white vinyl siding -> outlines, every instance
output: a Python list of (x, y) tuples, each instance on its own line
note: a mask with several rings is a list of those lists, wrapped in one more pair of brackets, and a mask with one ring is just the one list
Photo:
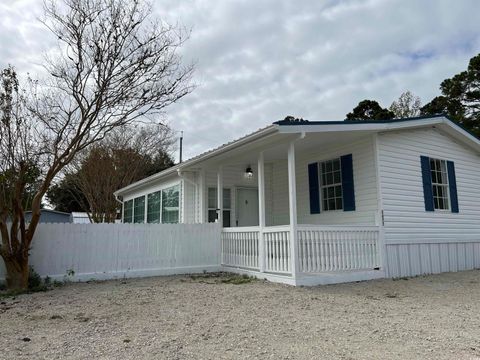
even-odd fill
[[(469, 252), (480, 242), (480, 156), (468, 148), (436, 129), (419, 129), (380, 134), (378, 140), (381, 187), (385, 226), (385, 240), (387, 248), (387, 271), (389, 276), (405, 276), (444, 271), (453, 271), (472, 268), (473, 261)], [(449, 160), (455, 162), (456, 181), (460, 213), (445, 211), (426, 212), (425, 208), (420, 160), (421, 155), (437, 159)]]
[[(374, 144), (372, 136), (366, 136), (366, 137), (351, 144), (324, 149), (312, 150), (308, 152), (297, 152), (296, 157), (297, 200), (298, 224), (351, 225), (356, 224), (375, 225), (377, 220), (378, 204)], [(308, 164), (315, 162), (333, 159), (348, 154), (352, 154), (353, 162), (353, 174), (356, 211), (323, 211), (319, 214), (310, 214), (309, 197), (308, 172)], [(288, 207), (286, 207), (286, 214), (288, 220)], [(286, 181), (285, 186), (288, 186), (288, 181)]]

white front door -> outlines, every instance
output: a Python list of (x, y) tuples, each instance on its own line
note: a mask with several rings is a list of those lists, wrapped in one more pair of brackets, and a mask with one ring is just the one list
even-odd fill
[(258, 190), (254, 188), (238, 188), (236, 194), (236, 226), (259, 226)]

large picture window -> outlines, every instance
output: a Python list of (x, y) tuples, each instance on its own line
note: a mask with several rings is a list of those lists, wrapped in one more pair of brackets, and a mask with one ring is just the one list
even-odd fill
[(133, 214), (133, 222), (136, 223), (144, 223), (145, 221), (145, 196), (141, 196), (134, 199)]
[(449, 210), (449, 188), (447, 170), (447, 165), (445, 160), (434, 159), (430, 158), (430, 166), (432, 182), (432, 186), (434, 205), (434, 209), (439, 210)]
[(179, 186), (177, 185), (172, 187), (162, 190), (162, 215), (161, 219), (162, 223), (179, 223)]
[(320, 182), (322, 206), (323, 211), (339, 210), (343, 209), (342, 179), (341, 172), (341, 165), (340, 158), (325, 161), (320, 163)]
[(124, 207), (123, 222), (126, 223), (132, 223), (133, 221), (133, 200), (129, 200), (124, 202)]
[[(208, 222), (215, 222), (217, 218), (217, 187), (208, 187)], [(231, 190), (228, 188), (223, 188), (223, 227), (231, 227)]]

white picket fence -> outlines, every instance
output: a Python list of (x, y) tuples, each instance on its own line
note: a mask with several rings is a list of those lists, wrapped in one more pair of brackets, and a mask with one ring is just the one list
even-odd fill
[[(60, 279), (68, 278), (72, 280), (106, 279), (178, 274), (220, 270), (221, 244), (218, 224), (49, 224), (39, 224), (35, 234), (30, 254), (30, 263), (40, 275)], [(4, 262), (0, 259), (0, 280), (5, 278)]]

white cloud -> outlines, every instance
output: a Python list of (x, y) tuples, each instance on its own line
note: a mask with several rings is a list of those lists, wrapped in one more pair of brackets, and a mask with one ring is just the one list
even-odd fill
[[(386, 107), (407, 88), (421, 97), (424, 102), (439, 94), (438, 87), (441, 81), (466, 68), (469, 58), (480, 52), (480, 35), (478, 25), (479, 2), (474, 0), (444, 1), (393, 0), (389, 1), (303, 1), (271, 0), (253, 1), (194, 0), (183, 1), (154, 1), (156, 14), (172, 23), (178, 22), (192, 29), (191, 37), (182, 50), (185, 60), (197, 62), (195, 78), (198, 87), (195, 92), (170, 108), (167, 115), (170, 123), (174, 128), (185, 132), (185, 153), (188, 157), (254, 130), (291, 114), (313, 120), (341, 119), (361, 100), (367, 98), (376, 99)], [(37, 0), (18, 0), (0, 5), (3, 21), (0, 25), (1, 50), (0, 65), (12, 63), (22, 71), (32, 71), (38, 69), (32, 64), (41, 62), (40, 54), (51, 46), (53, 39), (34, 19), (42, 12)]]

